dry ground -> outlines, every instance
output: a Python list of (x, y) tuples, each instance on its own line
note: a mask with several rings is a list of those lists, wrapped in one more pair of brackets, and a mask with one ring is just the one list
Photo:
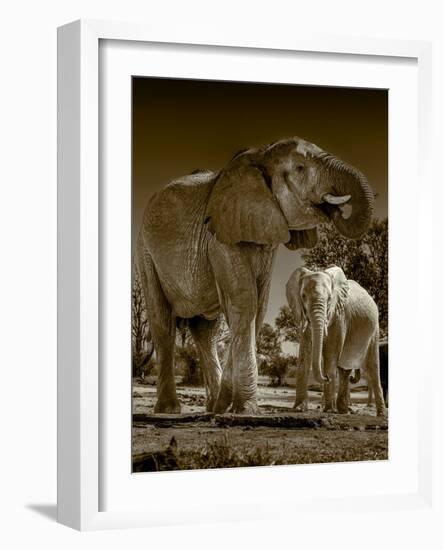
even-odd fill
[[(359, 388), (352, 392), (352, 413), (348, 415), (324, 414), (321, 409), (321, 392), (310, 391), (310, 412), (297, 414), (292, 411), (295, 395), (294, 387), (275, 388), (267, 386), (264, 378), (259, 388), (259, 405), (263, 423), (272, 424), (275, 419), (280, 419), (278, 427), (260, 425), (261, 419), (236, 425), (239, 420), (229, 415), (215, 418), (203, 415), (198, 421), (186, 422), (179, 420), (152, 417), (156, 390), (155, 386), (142, 384), (134, 379), (133, 388), (133, 413), (136, 420), (133, 424), (133, 458), (136, 471), (225, 467), (374, 460), (386, 460), (388, 456), (388, 437), (387, 422), (375, 417), (375, 409), (366, 407), (367, 392)], [(205, 393), (203, 388), (178, 386), (177, 393), (182, 405), (182, 415), (196, 415), (205, 413)], [(294, 422), (298, 422), (297, 427), (292, 427)]]

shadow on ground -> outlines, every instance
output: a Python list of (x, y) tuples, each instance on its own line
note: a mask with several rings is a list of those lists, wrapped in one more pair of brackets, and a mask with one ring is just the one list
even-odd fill
[(52, 521), (57, 521), (57, 504), (26, 504), (25, 507), (30, 510)]

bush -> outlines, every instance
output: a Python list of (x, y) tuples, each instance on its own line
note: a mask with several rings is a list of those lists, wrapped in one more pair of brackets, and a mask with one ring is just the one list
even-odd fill
[(264, 358), (260, 365), (260, 373), (269, 377), (271, 386), (280, 386), (283, 384), (284, 378), (288, 372), (290, 367), (294, 367), (294, 365), (296, 358), (289, 355), (278, 354), (274, 356)]
[(195, 346), (188, 344), (176, 350), (176, 367), (182, 376), (182, 383), (184, 384), (196, 386), (203, 384), (203, 377)]

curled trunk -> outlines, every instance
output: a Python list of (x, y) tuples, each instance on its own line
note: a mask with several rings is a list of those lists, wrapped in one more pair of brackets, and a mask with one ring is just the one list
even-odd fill
[(355, 369), (350, 377), (350, 382), (351, 384), (355, 384), (359, 382), (361, 378), (361, 370), (359, 369)]
[(323, 375), (322, 368), (323, 343), (325, 319), (325, 309), (324, 304), (321, 302), (313, 306), (312, 313), (310, 317), (311, 321), (312, 347), (312, 366), (314, 375), (317, 382), (322, 383), (329, 380)]
[(326, 202), (322, 205), (337, 229), (342, 235), (348, 238), (358, 238), (368, 230), (372, 219), (374, 208), (374, 195), (365, 176), (360, 171), (329, 154), (322, 155), (323, 170), (322, 175), (322, 188), (328, 189), (332, 189), (332, 194), (326, 193), (327, 196), (336, 196), (341, 197), (350, 195), (350, 199), (345, 203), (353, 208), (349, 217), (344, 217), (341, 204), (333, 204)]

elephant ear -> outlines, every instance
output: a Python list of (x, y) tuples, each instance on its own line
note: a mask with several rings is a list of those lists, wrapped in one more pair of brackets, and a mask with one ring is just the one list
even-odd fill
[(220, 242), (227, 244), (233, 244), (241, 242), (251, 242), (259, 244), (277, 244), (289, 241), (289, 230), (285, 219), (265, 180), (263, 172), (257, 167), (243, 161), (232, 165), (222, 172), (215, 182), (206, 210), (206, 219), (209, 231), (214, 234)]
[(331, 298), (327, 314), (329, 323), (334, 313), (339, 314), (343, 312), (345, 304), (347, 300), (349, 291), (349, 286), (348, 281), (342, 269), (337, 266), (331, 266), (324, 271), (330, 276), (332, 283), (332, 287)]
[(301, 295), (301, 284), (303, 277), (311, 272), (306, 268), (302, 267), (295, 270), (286, 284), (286, 297), (289, 305), (294, 315), (295, 320), (298, 325), (302, 324), (302, 332), (306, 327), (307, 323), (307, 319)]

